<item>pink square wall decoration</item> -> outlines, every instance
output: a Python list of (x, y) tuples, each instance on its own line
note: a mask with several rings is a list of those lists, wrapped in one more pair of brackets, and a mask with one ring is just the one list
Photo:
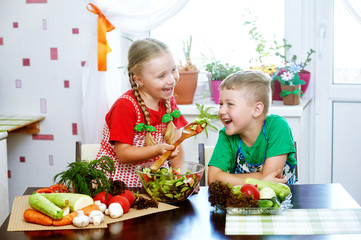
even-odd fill
[(0, 45), (4, 45), (3, 37), (0, 37)]
[(47, 3), (47, 0), (26, 0), (27, 5), (28, 4), (39, 3)]
[(77, 28), (73, 28), (72, 30), (72, 34), (79, 34), (79, 29)]
[(24, 163), (25, 161), (25, 157), (24, 156), (20, 156), (20, 162)]
[(46, 99), (40, 99), (40, 107), (41, 113), (46, 113), (47, 111), (46, 103)]
[(72, 123), (72, 133), (73, 135), (77, 135), (78, 134), (77, 131), (77, 123)]
[(13, 28), (18, 28), (19, 26), (18, 22), (13, 22)]
[(30, 66), (30, 59), (28, 58), (23, 58), (23, 66)]
[(22, 86), (22, 81), (18, 79), (15, 81), (15, 84), (16, 88), (21, 88)]
[(47, 30), (47, 19), (43, 19), (43, 30)]
[(46, 134), (33, 134), (32, 137), (33, 140), (54, 140), (54, 135)]
[(51, 60), (58, 60), (58, 53), (57, 48), (50, 48), (50, 54)]

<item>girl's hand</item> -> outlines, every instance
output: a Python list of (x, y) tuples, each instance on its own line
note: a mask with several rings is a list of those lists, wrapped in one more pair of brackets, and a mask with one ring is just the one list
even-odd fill
[(170, 161), (171, 160), (175, 158), (179, 155), (180, 151), (180, 146), (177, 146), (174, 151), (173, 151), (169, 157)]
[(175, 149), (176, 148), (172, 145), (170, 145), (165, 143), (163, 144), (159, 144), (157, 145), (159, 150), (159, 155), (163, 155), (166, 151), (170, 150), (171, 151)]
[(282, 177), (281, 173), (281, 169), (279, 169), (277, 170), (272, 172), (260, 180), (275, 182), (282, 183), (286, 184), (287, 183), (287, 179), (286, 176), (283, 175)]

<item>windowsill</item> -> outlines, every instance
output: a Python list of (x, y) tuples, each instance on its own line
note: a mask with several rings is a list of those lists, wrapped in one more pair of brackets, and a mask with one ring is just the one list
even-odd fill
[[(290, 105), (283, 105), (283, 101), (273, 101), (273, 102), (270, 109), (270, 114), (274, 114), (286, 117), (301, 117), (303, 114), (304, 110), (310, 103), (311, 102), (311, 98), (302, 98), (302, 102), (298, 105), (288, 106)], [(196, 116), (200, 113), (199, 112), (195, 104), (194, 102), (194, 104), (184, 105), (178, 105), (179, 108), (182, 114), (186, 116), (192, 115)], [(206, 105), (206, 107), (214, 107), (214, 111), (218, 110), (219, 105), (216, 104), (212, 101), (208, 99), (208, 101), (197, 101), (197, 103)]]

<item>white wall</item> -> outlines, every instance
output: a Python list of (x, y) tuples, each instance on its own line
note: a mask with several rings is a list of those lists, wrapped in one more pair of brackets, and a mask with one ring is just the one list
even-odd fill
[[(22, 195), (28, 186), (51, 186), (54, 174), (66, 169), (67, 163), (75, 160), (75, 141), (82, 139), (81, 111), (82, 99), (81, 81), (83, 65), (88, 56), (90, 39), (92, 35), (97, 16), (86, 9), (87, 4), (92, 1), (79, 0), (43, 1), (45, 3), (35, 3), (31, 0), (0, 0), (0, 113), (7, 115), (41, 115), (47, 117), (40, 124), (40, 134), (54, 140), (33, 140), (33, 136), (29, 134), (18, 134), (10, 133), (8, 137), (8, 157), (10, 204), (12, 204), (14, 196)], [(25, 67), (22, 59), (29, 59), (30, 65)], [(56, 49), (55, 54), (51, 55), (51, 48)], [(25, 162), (20, 162), (20, 157), (25, 157)]]

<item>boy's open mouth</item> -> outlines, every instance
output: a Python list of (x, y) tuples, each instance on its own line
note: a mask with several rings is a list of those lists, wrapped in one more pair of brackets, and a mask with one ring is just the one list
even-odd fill
[(225, 124), (225, 125), (229, 125), (232, 121), (231, 119), (225, 119), (223, 120)]

